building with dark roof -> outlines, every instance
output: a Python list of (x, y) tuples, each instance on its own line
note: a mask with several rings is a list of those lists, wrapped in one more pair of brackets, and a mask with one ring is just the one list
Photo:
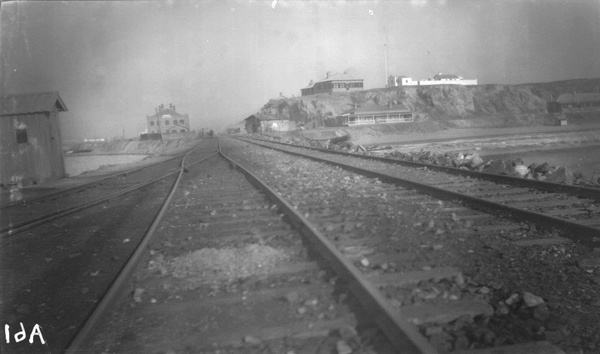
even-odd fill
[(342, 114), (342, 125), (347, 126), (375, 124), (405, 123), (414, 121), (414, 113), (403, 104), (390, 104), (386, 106), (380, 105), (369, 105), (355, 108)]
[(161, 105), (155, 108), (155, 115), (150, 116), (146, 116), (147, 122), (147, 128), (148, 134), (155, 134), (184, 133), (190, 131), (189, 118), (188, 114), (181, 114), (176, 111), (176, 107), (169, 103), (169, 108), (165, 108), (163, 104)]
[(575, 92), (571, 93), (565, 93), (560, 95), (556, 100), (554, 105), (548, 105), (561, 109), (558, 111), (566, 112), (575, 111), (598, 110), (600, 109), (600, 93), (596, 92), (592, 93), (578, 93)]
[(61, 178), (65, 176), (64, 160), (62, 154), (62, 142), (59, 117), (59, 112), (67, 111), (67, 107), (57, 92), (47, 92), (43, 93), (35, 93), (0, 96), (0, 182), (2, 186), (35, 184)]
[(290, 131), (290, 123), (289, 119), (269, 115), (261, 114), (254, 114), (245, 119), (245, 126), (246, 132), (250, 134), (259, 132), (282, 131)]
[(340, 74), (336, 73), (327, 72), (326, 76), (327, 77), (315, 83), (311, 80), (308, 86), (301, 89), (301, 95), (305, 96), (322, 93), (331, 93), (342, 92), (359, 91), (363, 91), (363, 79), (354, 78), (346, 72)]

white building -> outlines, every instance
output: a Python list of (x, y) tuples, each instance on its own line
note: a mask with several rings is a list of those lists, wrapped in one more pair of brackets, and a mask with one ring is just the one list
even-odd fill
[(387, 87), (405, 86), (418, 86), (441, 85), (446, 85), (450, 84), (457, 85), (478, 85), (477, 79), (465, 79), (459, 76), (452, 74), (445, 74), (439, 73), (431, 80), (420, 80), (416, 81), (412, 80), (412, 78), (404, 76), (393, 76), (393, 75), (388, 78)]

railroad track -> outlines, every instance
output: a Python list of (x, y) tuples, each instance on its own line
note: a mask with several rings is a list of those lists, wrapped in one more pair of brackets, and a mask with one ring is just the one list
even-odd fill
[(98, 178), (71, 187), (51, 191), (43, 190), (38, 195), (34, 193), (25, 199), (7, 203), (0, 205), (0, 211), (3, 215), (0, 219), (0, 237), (11, 236), (35, 226), (43, 224), (55, 219), (93, 206), (137, 189), (146, 184), (150, 184), (159, 180), (167, 173), (177, 173), (185, 153), (166, 160), (148, 165)]
[[(216, 160), (210, 162), (212, 169), (188, 177), (157, 232), (158, 239), (150, 248), (149, 263), (136, 271), (130, 286), (134, 297), (123, 300), (103, 322), (101, 329), (93, 325), (95, 336), (82, 334), (72, 348), (91, 347), (98, 351), (233, 352), (369, 352), (389, 352), (562, 353), (560, 349), (544, 340), (558, 326), (560, 308), (523, 288), (519, 278), (504, 274), (514, 269), (515, 258), (499, 269), (486, 268), (486, 257), (499, 257), (516, 247), (507, 243), (502, 232), (515, 226), (513, 222), (467, 208), (459, 203), (444, 201), (381, 180), (276, 152), (260, 150), (244, 143), (226, 140), (222, 151), (236, 161), (244, 161), (244, 168)], [(296, 228), (328, 262), (325, 268), (307, 266), (309, 250), (299, 248)], [(267, 262), (259, 267), (249, 255), (261, 249), (295, 256), (284, 266), (261, 256)], [(356, 329), (367, 324), (377, 324), (393, 348), (378, 348), (374, 343), (385, 342)], [(256, 185), (261, 178), (271, 187), (262, 187), (264, 195), (248, 189), (236, 174), (247, 169), (253, 173), (250, 178)], [(341, 298), (331, 297), (333, 283), (344, 295), (348, 290), (360, 304), (359, 308), (347, 308)], [(527, 228), (532, 235), (544, 237), (545, 233), (521, 222), (517, 228)], [(323, 291), (317, 296), (304, 286), (307, 282)], [(585, 248), (569, 244), (569, 253), (585, 252)], [(345, 309), (333, 315), (332, 321), (326, 320), (330, 309)], [(302, 270), (299, 275), (287, 267), (297, 263)], [(332, 282), (329, 266), (342, 281)], [(589, 273), (583, 272), (571, 281), (583, 280)], [(294, 228), (279, 223), (289, 219)], [(529, 288), (543, 287), (543, 281)], [(235, 255), (223, 259), (223, 253)], [(538, 269), (552, 268), (546, 264)]]
[[(322, 149), (306, 147), (274, 142), (260, 141), (262, 145), (317, 159), (323, 159), (344, 168), (363, 170), (372, 176), (426, 192), (443, 198), (459, 200), (473, 207), (492, 212), (501, 212), (516, 218), (548, 227), (563, 230), (567, 237), (594, 247), (600, 246), (600, 189), (545, 182), (509, 176), (492, 174), (457, 168), (372, 156), (359, 155)], [(565, 240), (555, 239), (559, 243)]]
[[(558, 218), (510, 209), (504, 204), (492, 204), (488, 201), (433, 187), (430, 183), (458, 183), (449, 175), (435, 177), (429, 166), (419, 166), (418, 170), (392, 167), (378, 162), (311, 152), (308, 157), (312, 160), (324, 161), (347, 172), (336, 176), (316, 171), (300, 159), (284, 157), (279, 153), (268, 154), (259, 162), (255, 161), (251, 164), (272, 172), (263, 175), (277, 190), (343, 250), (382, 289), (400, 311), (409, 318), (438, 350), (466, 350), (481, 346), (493, 347), (508, 344), (523, 343), (524, 348), (507, 347), (504, 352), (555, 352), (552, 347), (534, 348), (536, 341), (547, 339), (568, 349), (573, 346), (594, 352), (598, 343), (596, 302), (599, 295), (598, 260), (597, 243), (598, 230), (570, 222), (568, 210)], [(577, 335), (578, 325), (572, 326), (570, 330), (555, 323), (560, 316), (569, 317), (572, 312), (580, 312), (583, 306), (592, 313), (582, 319), (588, 326), (582, 338)], [(455, 328), (459, 320), (452, 316), (446, 319), (434, 318), (447, 311), (462, 318), (460, 308), (481, 312), (467, 314), (476, 320), (462, 329)], [(366, 186), (362, 179), (366, 176), (377, 186), (373, 189)], [(530, 268), (534, 279), (525, 279), (522, 270)], [(569, 298), (570, 306), (561, 306), (561, 296)], [(491, 187), (501, 193), (511, 185), (496, 186)], [(461, 306), (456, 298), (468, 300), (469, 306)], [(565, 284), (559, 292), (551, 287), (557, 283)], [(315, 183), (310, 174), (318, 175), (323, 183)], [(523, 326), (523, 319), (531, 320), (531, 329)], [(413, 179), (397, 180), (394, 176), (400, 174)], [(286, 148), (294, 151), (294, 156), (305, 156), (296, 149)], [(479, 194), (490, 185), (483, 181)], [(421, 302), (433, 302), (432, 307), (422, 306)], [(524, 190), (512, 191), (516, 196), (523, 195)], [(430, 319), (418, 318), (425, 313), (431, 315)], [(486, 261), (505, 257), (507, 261)], [(416, 180), (427, 181), (422, 188)], [(399, 280), (405, 275), (414, 280)], [(556, 338), (559, 326), (562, 338)], [(512, 319), (518, 316), (522, 319), (513, 323)], [(571, 343), (569, 336), (579, 337)], [(568, 243), (571, 238), (581, 243)], [(240, 150), (249, 151), (248, 144)], [(420, 282), (415, 288), (410, 282)], [(449, 306), (443, 305), (450, 297)], [(549, 192), (532, 192), (536, 195)], [(384, 280), (377, 280), (381, 274)]]
[[(321, 162), (224, 138), (222, 152), (233, 161), (214, 156), (184, 174), (170, 204), (166, 202), (132, 258), (94, 312), (83, 327), (74, 326), (65, 332), (78, 333), (67, 352), (168, 352), (245, 353), (249, 352), (420, 353), (452, 352), (469, 353), (559, 353), (577, 350), (592, 352), (600, 342), (597, 325), (598, 310), (581, 309), (583, 294), (599, 295), (596, 270), (571, 266), (593, 254), (588, 247), (575, 243), (565, 243), (560, 230), (525, 221), (514, 222), (504, 213), (485, 213), (453, 198), (417, 191), (414, 185), (404, 186), (370, 169), (366, 171)], [(545, 245), (528, 246), (513, 239), (545, 240)], [(553, 277), (569, 285), (569, 290), (553, 288)], [(535, 265), (534, 277), (522, 271)]]
[[(137, 247), (182, 169), (173, 167), (174, 159), (160, 165), (128, 174), (129, 178), (114, 176), (115, 181), (103, 181), (101, 186), (95, 185), (87, 186), (85, 190), (68, 191), (66, 195), (56, 193), (50, 197), (8, 206), (1, 210), (3, 218), (18, 215), (25, 208), (34, 212), (22, 217), (18, 228), (12, 228), (0, 238), (2, 290), (0, 296), (1, 316), (9, 334), (10, 343), (4, 337), (0, 344), (0, 351), (10, 353), (59, 352), (63, 350), (119, 272)], [(32, 344), (17, 343), (13, 335), (19, 331), (21, 322), (29, 335), (35, 325), (40, 326), (47, 342), (44, 346), (38, 341)], [(205, 141), (188, 156), (186, 167), (216, 153), (216, 142)], [(44, 218), (31, 218), (31, 214), (42, 214)]]
[[(303, 351), (308, 352), (327, 352), (360, 348), (366, 352), (384, 347), (379, 330), (361, 329), (360, 335), (356, 329), (360, 314), (344, 286), (339, 282), (330, 267), (310, 254), (297, 223), (291, 222), (285, 203), (277, 199), (252, 176), (226, 158), (215, 156), (187, 173), (154, 234), (145, 265), (136, 270), (127, 289), (131, 290), (111, 311), (94, 315), (69, 348), (68, 352), (87, 350), (94, 352), (235, 352), (245, 353), (268, 348), (277, 352)], [(123, 294), (123, 286), (113, 288), (115, 293)]]

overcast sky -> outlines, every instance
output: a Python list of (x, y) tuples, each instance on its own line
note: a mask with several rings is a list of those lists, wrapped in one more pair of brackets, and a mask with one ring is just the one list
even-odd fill
[(221, 129), (256, 112), (271, 98), (298, 96), (309, 81), (323, 79), (327, 71), (340, 72), (348, 70), (356, 77), (364, 79), (365, 89), (385, 87), (387, 48), (387, 72), (419, 79), (438, 72), (478, 79), (480, 84), (514, 84), (600, 77), (600, 0), (430, 0), (340, 1), (258, 0), (252, 1), (198, 1), (138, 2), (132, 1), (2, 2), (0, 19), (1, 94), (48, 91), (58, 91), (70, 111), (61, 114), (63, 138), (106, 137), (122, 134), (131, 137), (146, 129), (146, 115), (154, 114), (154, 108), (162, 103), (177, 105), (177, 111), (189, 114), (192, 128)]

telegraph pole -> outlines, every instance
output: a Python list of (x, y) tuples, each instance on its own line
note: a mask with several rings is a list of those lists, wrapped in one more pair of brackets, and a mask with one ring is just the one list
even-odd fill
[(387, 35), (385, 26), (383, 27), (384, 31), (384, 53), (385, 71), (385, 86), (387, 89), (388, 85), (388, 73), (387, 54)]
[(428, 76), (428, 80), (432, 79), (431, 78), (430, 71), (430, 52), (428, 49), (427, 54), (427, 66)]
[(385, 70), (385, 86), (387, 89), (388, 85), (388, 73), (387, 56), (387, 44), (384, 44), (384, 52)]

